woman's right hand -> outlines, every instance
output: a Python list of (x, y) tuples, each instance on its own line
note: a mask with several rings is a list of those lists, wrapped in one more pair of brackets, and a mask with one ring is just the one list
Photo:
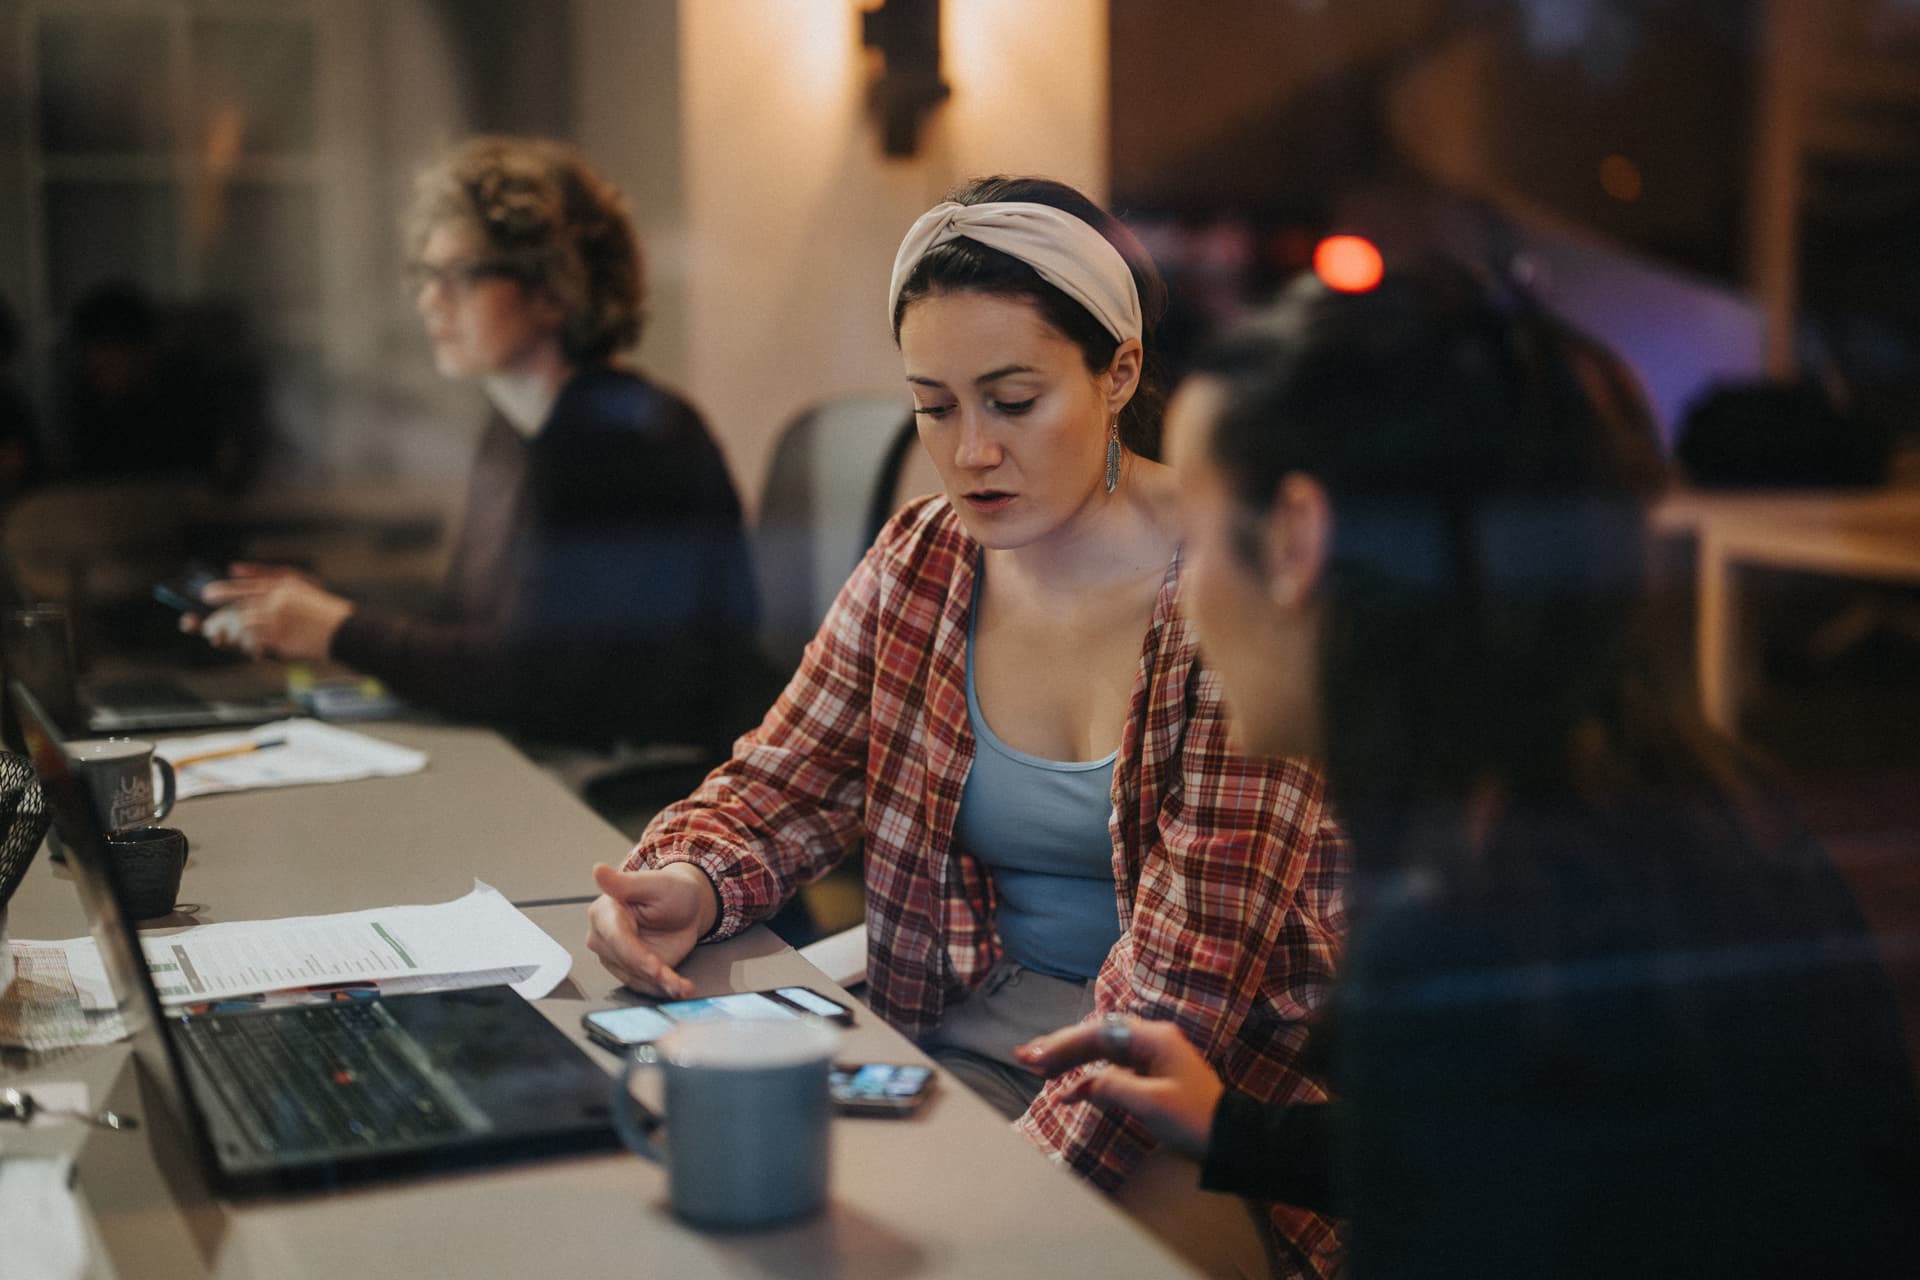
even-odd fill
[(594, 879), (602, 894), (590, 905), (587, 945), (611, 975), (639, 993), (674, 998), (691, 997), (695, 986), (671, 967), (689, 954), (718, 918), (720, 901), (705, 873), (690, 864), (678, 863), (651, 870), (619, 871), (601, 863), (594, 868)]

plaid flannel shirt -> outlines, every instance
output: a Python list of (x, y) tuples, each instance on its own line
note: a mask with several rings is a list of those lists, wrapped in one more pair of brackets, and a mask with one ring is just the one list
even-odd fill
[[(913, 503), (891, 521), (848, 581), (778, 702), (693, 795), (658, 814), (627, 861), (628, 868), (686, 862), (700, 867), (717, 887), (722, 911), (712, 936), (722, 939), (771, 914), (799, 888), (864, 843), (869, 956), (867, 1000), (873, 1010), (910, 1036), (927, 1030), (984, 977), (997, 952), (991, 882), (978, 862), (953, 846), (954, 819), (975, 751), (965, 696), (966, 645), (978, 550), (942, 497)], [(1306, 1035), (1304, 1021), (1331, 985), (1343, 923), (1344, 840), (1328, 814), (1318, 771), (1298, 761), (1258, 762), (1231, 750), (1216, 678), (1200, 665), (1192, 632), (1176, 608), (1177, 560), (1155, 602), (1114, 774), (1113, 864), (1120, 917), (1129, 923), (1095, 978), (1096, 1014), (1117, 1010), (1177, 1023), (1229, 1083), (1262, 1100), (1324, 1100), (1325, 1092), (1295, 1065)], [(1121, 1113), (1058, 1100), (1070, 1076), (1048, 1083), (1017, 1126), (1043, 1149), (1109, 1190), (1122, 1182), (1153, 1141), (1140, 1122)], [(1277, 1205), (1273, 1223), (1306, 1272), (1331, 1271), (1338, 1245), (1325, 1218)]]

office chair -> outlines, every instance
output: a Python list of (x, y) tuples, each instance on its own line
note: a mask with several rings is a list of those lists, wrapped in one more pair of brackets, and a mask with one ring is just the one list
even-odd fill
[(878, 531), (875, 509), (880, 483), (896, 474), (902, 431), (911, 433), (911, 416), (900, 399), (883, 396), (853, 396), (826, 401), (801, 412), (783, 429), (769, 464), (753, 536), (753, 549), (762, 605), (761, 638), (768, 657), (784, 672), (792, 672), (832, 601)]
[[(763, 634), (770, 657), (791, 671), (847, 577), (888, 520), (907, 500), (938, 489), (938, 479), (918, 449), (914, 419), (901, 403), (889, 397), (862, 397), (828, 402), (797, 417), (782, 435), (770, 468), (755, 542), (763, 595)], [(843, 987), (858, 988), (866, 977), (866, 937), (858, 906), (863, 896), (858, 852), (794, 900), (770, 924), (787, 940), (802, 943), (800, 953)]]

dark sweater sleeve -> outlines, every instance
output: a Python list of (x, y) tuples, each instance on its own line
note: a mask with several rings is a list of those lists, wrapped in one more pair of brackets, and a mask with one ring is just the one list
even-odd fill
[(496, 723), (529, 736), (600, 744), (616, 739), (724, 742), (765, 708), (734, 705), (733, 691), (752, 684), (757, 656), (751, 645), (757, 608), (740, 507), (720, 453), (694, 411), (682, 401), (624, 374), (584, 375), (569, 387), (529, 455), (519, 500), (525, 513), (499, 571), (507, 576), (504, 607), (493, 617), (440, 619), (355, 612), (335, 635), (331, 656), (386, 680), (401, 696), (461, 718)]
[(1336, 1217), (1344, 1213), (1334, 1177), (1333, 1129), (1335, 1106), (1328, 1103), (1266, 1104), (1244, 1093), (1229, 1088), (1216, 1110), (1201, 1174), (1202, 1188), (1278, 1201)]

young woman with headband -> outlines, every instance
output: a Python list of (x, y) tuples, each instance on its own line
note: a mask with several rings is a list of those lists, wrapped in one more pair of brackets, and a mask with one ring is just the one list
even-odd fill
[[(642, 992), (681, 995), (690, 988), (671, 968), (700, 940), (734, 935), (858, 846), (866, 853), (870, 1006), (1003, 1109), (1032, 1140), (1109, 1189), (1126, 1180), (1151, 1143), (1144, 1127), (1118, 1114), (1070, 1102), (1072, 1080), (1047, 1083), (1012, 1056), (1013, 1046), (1066, 1019), (1120, 1011), (1176, 1022), (1226, 1078), (1263, 1100), (1321, 1098), (1297, 1059), (1307, 1016), (1330, 978), (1338, 942), (1340, 849), (1314, 768), (1295, 760), (1252, 762), (1229, 747), (1220, 701), (1176, 602), (1178, 540), (1161, 515), (1170, 475), (1154, 458), (1158, 415), (1147, 344), (1165, 291), (1144, 252), (1119, 223), (1071, 188), (1038, 179), (977, 181), (915, 222), (894, 263), (888, 305), (923, 443), (943, 480), (944, 495), (911, 504), (887, 526), (841, 593), (783, 697), (694, 796), (659, 815), (621, 872), (600, 868), (589, 943), (611, 972)], [(1336, 1242), (1324, 1218), (1282, 1209), (1277, 1247), (1305, 1275), (1330, 1269)]]

